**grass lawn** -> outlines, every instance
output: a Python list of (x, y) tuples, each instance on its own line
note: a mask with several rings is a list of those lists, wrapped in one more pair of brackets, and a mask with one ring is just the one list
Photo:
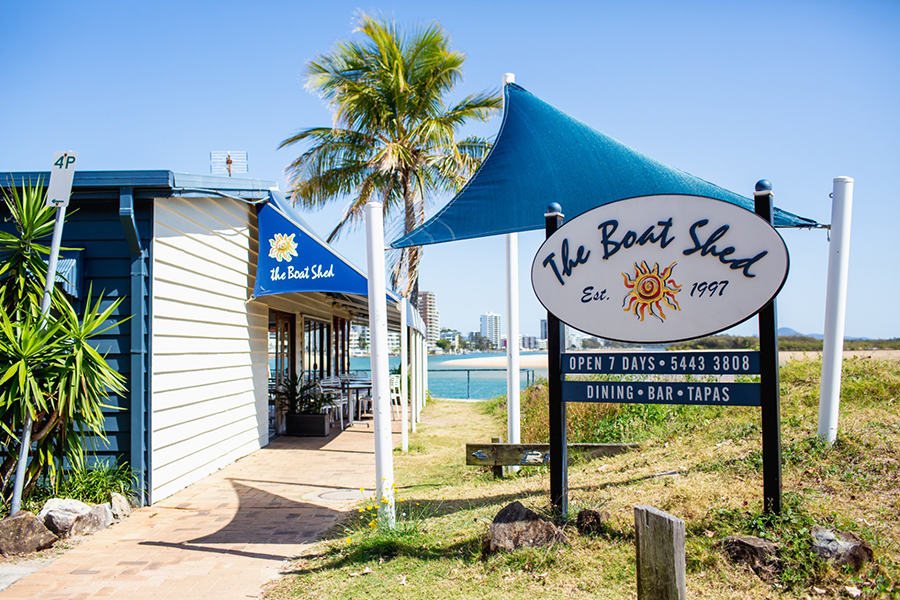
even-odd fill
[[(516, 500), (545, 515), (548, 507), (549, 474), (545, 467), (529, 467), (510, 479), (494, 480), (488, 469), (464, 466), (464, 444), (505, 435), (505, 408), (500, 400), (484, 403), (430, 402), (407, 455), (395, 454), (400, 524), (392, 533), (370, 528), (373, 512), (365, 503), (293, 564), (285, 576), (266, 590), (267, 599), (487, 598), (620, 599), (636, 598), (633, 505), (649, 504), (686, 520), (687, 588), (689, 598), (846, 598), (848, 585), (862, 590), (862, 598), (900, 598), (900, 362), (865, 359), (845, 361), (839, 438), (830, 448), (816, 438), (819, 361), (795, 361), (781, 368), (784, 510), (778, 519), (763, 515), (759, 410), (750, 408), (570, 405), (570, 442), (639, 441), (641, 451), (575, 465), (569, 468), (571, 522), (563, 523), (569, 543), (482, 558), (481, 546), (492, 518), (504, 505)], [(809, 527), (819, 524), (857, 533), (873, 545), (876, 561), (856, 574), (832, 568), (809, 555)], [(784, 568), (767, 582), (745, 567), (732, 565), (715, 544), (724, 537), (738, 534), (765, 536), (779, 544)], [(523, 392), (523, 440), (541, 442), (546, 435), (546, 396), (539, 387)], [(582, 507), (606, 511), (610, 518), (602, 534), (580, 536), (572, 521)]]

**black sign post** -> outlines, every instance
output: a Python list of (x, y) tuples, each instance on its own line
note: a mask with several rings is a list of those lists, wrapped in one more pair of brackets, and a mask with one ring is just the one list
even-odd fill
[[(789, 260), (786, 246), (773, 227), (772, 185), (761, 179), (755, 191), (755, 216), (713, 199), (692, 197), (688, 219), (651, 219), (649, 229), (639, 225), (615, 238), (613, 231), (628, 229), (632, 213), (623, 207), (662, 212), (669, 200), (668, 196), (650, 196), (626, 200), (589, 211), (564, 225), (560, 205), (552, 203), (545, 214), (546, 240), (532, 265), (532, 281), (540, 301), (548, 308), (548, 347), (551, 507), (557, 517), (568, 517), (566, 402), (744, 406), (761, 407), (764, 493), (764, 511), (780, 514), (782, 501), (779, 377), (776, 298), (788, 274)], [(701, 337), (758, 315), (760, 351), (565, 353), (561, 322), (555, 311), (581, 330), (622, 341), (659, 343)], [(628, 273), (629, 265), (614, 257), (621, 249), (642, 248), (646, 245), (653, 248), (652, 259), (637, 253), (633, 275)], [(622, 307), (610, 302), (611, 281), (623, 276), (626, 294)], [(621, 320), (621, 312), (630, 313), (642, 324), (646, 318), (655, 325), (635, 333), (631, 325)], [(689, 315), (671, 329), (659, 327), (674, 313)], [(716, 230), (701, 230), (711, 223), (706, 211), (712, 211), (720, 224)], [(624, 377), (612, 382), (606, 375), (642, 375), (650, 378)], [(694, 379), (694, 375), (725, 376), (717, 381)], [(759, 374), (759, 383), (748, 382), (744, 376)], [(600, 246), (594, 238), (600, 230)], [(672, 275), (677, 265), (681, 276)], [(758, 265), (767, 258), (765, 270)]]
[[(567, 446), (567, 432), (566, 405), (562, 398), (562, 377), (560, 360), (561, 352), (565, 347), (563, 329), (557, 316), (548, 311), (547, 315), (548, 357), (549, 432), (550, 444), (550, 494), (552, 510), (557, 517), (564, 518), (568, 517)], [(559, 204), (553, 203), (548, 208), (545, 218), (546, 237), (550, 237), (561, 225), (564, 217)]]
[[(782, 470), (780, 424), (780, 388), (776, 301), (774, 298), (768, 305), (761, 309), (758, 316), (760, 351), (761, 405), (763, 469), (764, 487), (764, 508), (766, 512), (780, 514), (782, 501)], [(772, 224), (773, 216), (772, 186), (767, 180), (761, 180), (755, 185), (755, 213)]]

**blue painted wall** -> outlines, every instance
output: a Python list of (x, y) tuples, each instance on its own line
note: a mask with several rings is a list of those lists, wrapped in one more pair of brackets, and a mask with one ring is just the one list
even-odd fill
[[(123, 299), (110, 322), (115, 322), (132, 315), (133, 301), (131, 297), (131, 259), (119, 213), (118, 189), (113, 197), (108, 189), (95, 191), (80, 189), (70, 204), (63, 232), (62, 247), (83, 248), (83, 280), (78, 300), (72, 302), (80, 314), (90, 288), (95, 299), (103, 293), (103, 306), (108, 306), (119, 298)], [(127, 321), (116, 325), (96, 338), (96, 349), (105, 354), (110, 365), (125, 377), (129, 390), (124, 397), (111, 396), (107, 403), (114, 408), (104, 409), (107, 441), (98, 438), (91, 440), (95, 460), (110, 462), (121, 460), (132, 462), (131, 448), (131, 409), (133, 402), (130, 391), (132, 382), (131, 337), (131, 322)], [(135, 219), (143, 248), (149, 249), (152, 231), (152, 200), (136, 198), (135, 203)], [(144, 379), (145, 400), (134, 403), (149, 408), (150, 336), (149, 293), (139, 301), (145, 303), (145, 332)], [(7, 231), (14, 231), (14, 226), (8, 222), (9, 215), (4, 205), (0, 204), (3, 219), (0, 228)], [(145, 437), (143, 445), (145, 455), (140, 463), (148, 465), (146, 427), (139, 434)], [(147, 478), (143, 477), (146, 493)], [(145, 288), (149, 291), (149, 277)]]

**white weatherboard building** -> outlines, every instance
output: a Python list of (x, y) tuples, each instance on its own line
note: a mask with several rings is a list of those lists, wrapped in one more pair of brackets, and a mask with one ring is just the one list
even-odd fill
[[(283, 422), (270, 420), (274, 385), (292, 375), (318, 378), (346, 373), (349, 368), (350, 323), (368, 324), (368, 297), (342, 291), (272, 291), (254, 296), (261, 255), (283, 257), (277, 262), (287, 283), (340, 281), (328, 273), (353, 272), (365, 284), (365, 276), (317, 238), (295, 214), (276, 234), (261, 231), (263, 207), (279, 207), (270, 182), (159, 171), (82, 171), (75, 174), (71, 212), (61, 239), (64, 247), (83, 248), (77, 262), (84, 271), (71, 279), (84, 295), (91, 285), (95, 296), (102, 291), (105, 299), (124, 298), (113, 318), (120, 322), (96, 338), (97, 347), (126, 379), (126, 396), (109, 398), (105, 429), (108, 441), (94, 441), (98, 460), (125, 460), (137, 473), (136, 493), (143, 504), (156, 502), (269, 443), (272, 434), (283, 429)], [(0, 187), (18, 187), (48, 177), (48, 173), (26, 172), (0, 176)], [(401, 320), (397, 300), (388, 298), (388, 325), (399, 334)], [(425, 331), (415, 311), (408, 311), (407, 322)], [(302, 266), (313, 258), (315, 263), (308, 271)]]
[(502, 334), (501, 327), (500, 315), (490, 312), (480, 315), (480, 335), (489, 340), (494, 348), (499, 348), (501, 345), (501, 338)]

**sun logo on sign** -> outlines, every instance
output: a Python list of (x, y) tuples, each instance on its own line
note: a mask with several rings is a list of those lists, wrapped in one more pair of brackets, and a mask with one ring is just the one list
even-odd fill
[(622, 273), (625, 283), (625, 287), (630, 290), (626, 295), (623, 301), (623, 311), (631, 312), (643, 322), (649, 306), (649, 314), (664, 322), (666, 317), (662, 309), (662, 302), (676, 310), (681, 310), (675, 296), (682, 287), (670, 278), (677, 263), (674, 262), (660, 273), (659, 263), (655, 263), (651, 270), (646, 261), (642, 261), (640, 265), (635, 263), (635, 275), (633, 279), (626, 273)]
[(295, 234), (282, 234), (276, 233), (273, 238), (269, 240), (270, 248), (268, 256), (275, 259), (279, 262), (290, 262), (293, 256), (298, 256), (296, 251), (297, 245), (294, 241)]

